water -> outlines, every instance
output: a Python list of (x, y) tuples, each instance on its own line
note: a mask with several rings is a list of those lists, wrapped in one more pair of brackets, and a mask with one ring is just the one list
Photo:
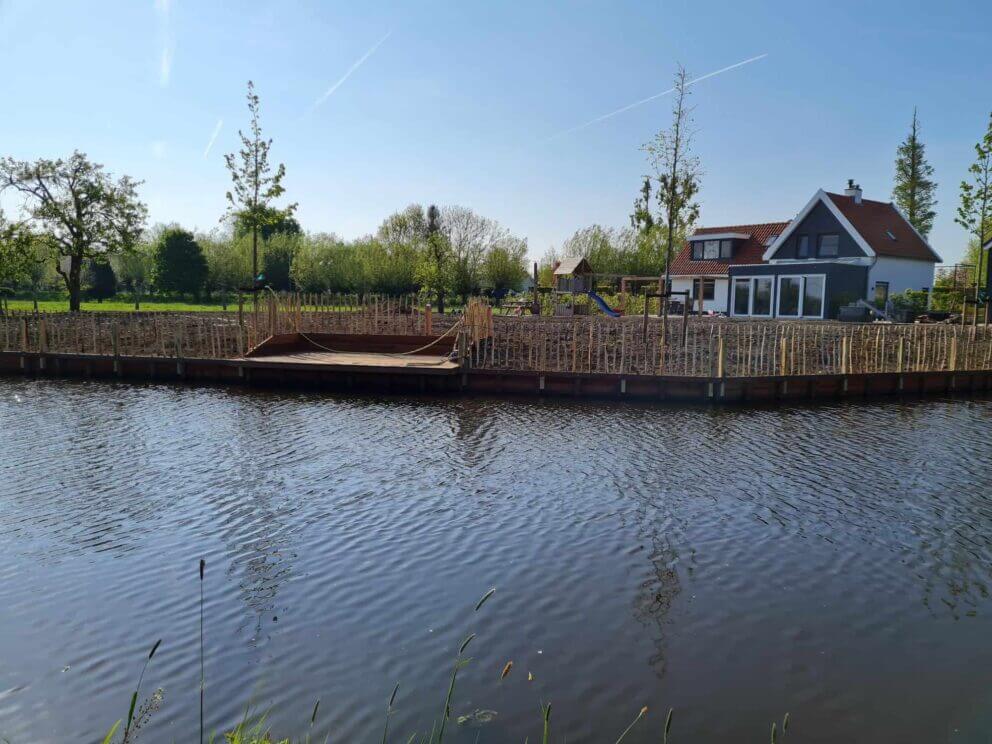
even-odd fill
[[(664, 713), (672, 705), (677, 741), (767, 741), (770, 722), (790, 711), (797, 741), (987, 741), (992, 727), (992, 504), (989, 469), (992, 398), (727, 410), (535, 401), (395, 399), (176, 387), (0, 379), (0, 735), (14, 742), (95, 741), (123, 714), (145, 654), (162, 637), (143, 689), (165, 688), (163, 704), (141, 736), (147, 742), (194, 741), (198, 716), (198, 559), (206, 558), (205, 607), (207, 728), (220, 729), (235, 722), (251, 700), (280, 732), (304, 734), (315, 699), (322, 700), (314, 732), (337, 741), (379, 741), (386, 702), (395, 682), (401, 683), (391, 727), (400, 743), (439, 715), (455, 650), (469, 631), (478, 633), (457, 686), (453, 715), (495, 710), (491, 722), (450, 728), (456, 742), (518, 742), (540, 736), (540, 702), (552, 701), (554, 733), (570, 742), (613, 741), (644, 704), (651, 710), (626, 741), (659, 742)], [(498, 591), (478, 614), (472, 606), (490, 585)], [(514, 670), (500, 683), (499, 674), (508, 659)]]

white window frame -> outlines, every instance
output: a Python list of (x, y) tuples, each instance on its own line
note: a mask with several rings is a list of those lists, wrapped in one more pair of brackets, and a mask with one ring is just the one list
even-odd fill
[[(776, 283), (774, 275), (767, 274), (763, 275), (737, 275), (730, 277), (731, 283), (731, 290), (729, 310), (729, 314), (734, 317), (744, 317), (767, 318), (773, 317), (773, 311), (775, 307), (776, 298), (774, 296), (776, 289)], [(757, 280), (770, 280), (773, 297), (770, 300), (769, 314), (754, 314), (754, 304), (756, 293), (756, 286)], [(739, 280), (749, 280), (749, 289), (748, 312), (744, 315), (736, 313), (735, 309), (736, 283)]]
[[(776, 317), (799, 320), (808, 319), (824, 319), (827, 303), (826, 274), (779, 274), (775, 283), (776, 291), (776, 296), (774, 304)], [(798, 310), (798, 315), (782, 315), (780, 309), (782, 294), (781, 287), (783, 279), (800, 279)], [(806, 282), (808, 278), (822, 278), (822, 293), (820, 314), (818, 316), (804, 315), (804, 309)]]

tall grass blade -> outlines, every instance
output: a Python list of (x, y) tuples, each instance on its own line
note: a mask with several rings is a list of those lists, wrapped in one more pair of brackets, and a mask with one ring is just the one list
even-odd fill
[(790, 714), (787, 712), (784, 716), (782, 724), (782, 730), (783, 736), (786, 732), (790, 721)]
[(204, 649), (203, 626), (203, 588), (205, 569), (205, 560), (201, 558), (199, 562), (200, 596), (199, 614), (200, 678), (200, 705), (199, 716), (200, 744), (203, 744), (204, 738), (204, 683), (205, 679), (204, 670)]
[(475, 607), (476, 613), (496, 591), (496, 587), (493, 587), (484, 594)]
[(623, 732), (617, 740), (615, 744), (620, 744), (627, 735), (634, 727), (648, 712), (648, 707), (644, 705), (640, 710), (636, 717), (631, 723)]
[(399, 687), (399, 683), (397, 683), (394, 688), (387, 704), (384, 729), (382, 739), (382, 744), (386, 744), (388, 733), (389, 721), (396, 695)]
[(162, 641), (159, 638), (153, 645), (142, 667), (135, 690), (132, 695), (130, 702), (128, 715), (122, 740), (125, 744), (129, 741), (130, 727), (131, 726), (138, 696), (145, 672), (148, 665)]
[(102, 744), (108, 744), (112, 741), (115, 734), (121, 723), (119, 719), (111, 728), (103, 740)]
[(544, 722), (542, 744), (549, 744), (550, 738), (550, 726), (551, 704), (549, 703), (545, 706), (543, 706), (543, 718)]
[(774, 721), (771, 726), (771, 744), (776, 744), (777, 740), (777, 726)]
[(477, 634), (473, 633), (466, 637), (459, 649), (459, 655), (461, 655), (476, 636)]
[(668, 744), (668, 739), (671, 727), (673, 715), (673, 708), (670, 708), (666, 717), (664, 729), (664, 738), (663, 740), (664, 744)]

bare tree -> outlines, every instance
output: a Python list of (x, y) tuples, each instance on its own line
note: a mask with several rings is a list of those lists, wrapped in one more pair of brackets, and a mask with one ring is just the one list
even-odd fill
[[(657, 133), (652, 141), (644, 145), (642, 149), (647, 152), (658, 186), (657, 197), (661, 213), (665, 220), (665, 292), (670, 287), (670, 266), (675, 243), (683, 239), (698, 217), (699, 207), (695, 200), (700, 187), (702, 172), (699, 160), (692, 152), (693, 131), (692, 108), (688, 104), (690, 82), (685, 68), (679, 65), (675, 78), (674, 90), (675, 96), (670, 127)], [(663, 302), (664, 314), (667, 318), (667, 302)]]

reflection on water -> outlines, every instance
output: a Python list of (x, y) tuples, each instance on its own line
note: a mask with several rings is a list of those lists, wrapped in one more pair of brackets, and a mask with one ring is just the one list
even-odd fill
[[(456, 741), (520, 741), (539, 732), (539, 701), (553, 701), (558, 734), (574, 741), (614, 740), (641, 706), (678, 709), (675, 730), (687, 740), (755, 741), (788, 709), (804, 741), (927, 740), (979, 741), (988, 727), (992, 521), (987, 437), (992, 401), (982, 398), (828, 406), (723, 410), (536, 401), (405, 399), (0, 379), (0, 608), (0, 736), (17, 743), (96, 739), (122, 712), (148, 642), (164, 638), (147, 678), (166, 693), (146, 741), (185, 741), (198, 724), (197, 560), (206, 557), (207, 710), (211, 729), (231, 724), (250, 697), (289, 733), (299, 732), (320, 696), (320, 730), (339, 742), (379, 737), (383, 706), (396, 680), (402, 685), (392, 726), (404, 739), (439, 710), (453, 651), (467, 632), (477, 632), (474, 663), (461, 675), (454, 714), (495, 709), (495, 719), (478, 728), (455, 730)], [(655, 741), (660, 722), (653, 714), (629, 741)], [(472, 613), (473, 601), (491, 584), (499, 590), (483, 613)], [(510, 658), (515, 672), (500, 683), (499, 671)]]

